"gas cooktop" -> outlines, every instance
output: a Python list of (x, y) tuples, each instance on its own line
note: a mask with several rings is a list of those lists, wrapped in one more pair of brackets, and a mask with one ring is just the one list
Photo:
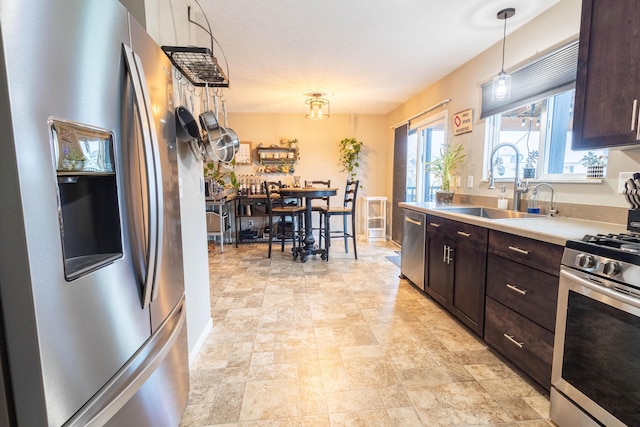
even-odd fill
[(628, 262), (634, 262), (640, 254), (640, 234), (634, 233), (621, 233), (619, 234), (608, 234), (586, 235), (580, 240), (576, 240), (568, 241), (566, 247), (579, 250), (597, 255), (606, 256), (612, 258), (623, 260), (621, 257), (626, 258), (626, 254), (633, 255)]
[(562, 264), (574, 268), (593, 274), (599, 275), (635, 286), (640, 286), (640, 233), (621, 233), (619, 234), (608, 234), (586, 235), (580, 240), (573, 240), (567, 241)]

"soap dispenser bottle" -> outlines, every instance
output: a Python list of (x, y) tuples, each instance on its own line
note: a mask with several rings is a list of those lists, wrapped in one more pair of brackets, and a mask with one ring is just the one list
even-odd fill
[(498, 199), (498, 209), (508, 209), (508, 200), (506, 197), (506, 187), (507, 186), (504, 185), (500, 186), (500, 193)]
[(539, 214), (540, 212), (540, 208), (538, 204), (537, 197), (536, 198), (537, 194), (533, 192), (531, 197), (528, 202), (528, 206), (527, 213), (535, 214)]

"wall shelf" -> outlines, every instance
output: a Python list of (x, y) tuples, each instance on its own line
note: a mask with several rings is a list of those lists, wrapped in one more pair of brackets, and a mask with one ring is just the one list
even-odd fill
[(257, 155), (260, 165), (264, 166), (264, 173), (293, 173), (295, 164), (298, 162), (298, 150), (294, 148), (282, 147), (258, 147), (256, 150)]

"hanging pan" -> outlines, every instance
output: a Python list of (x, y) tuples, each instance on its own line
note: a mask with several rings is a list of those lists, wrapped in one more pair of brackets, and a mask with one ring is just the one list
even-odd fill
[(234, 154), (239, 150), (239, 139), (235, 131), (227, 126), (227, 118), (225, 102), (223, 100), (222, 104), (222, 108), (224, 121), (223, 134), (222, 138), (225, 142), (225, 146), (231, 146)]
[[(196, 157), (201, 160), (205, 160), (205, 153), (201, 138), (200, 137), (200, 130), (196, 121), (191, 112), (183, 104), (175, 108), (176, 135), (179, 140), (184, 142), (188, 142), (192, 151)], [(181, 98), (184, 93), (181, 87)], [(193, 109), (193, 101), (192, 103), (192, 111)]]
[(183, 105), (176, 107), (175, 111), (176, 125), (176, 131), (178, 139), (185, 142), (199, 138), (200, 134), (197, 122), (189, 110), (185, 107)]
[(230, 162), (233, 158), (233, 154), (232, 150), (228, 150), (226, 146), (222, 140), (223, 132), (219, 124), (216, 113), (208, 109), (209, 92), (208, 85), (205, 88), (205, 111), (200, 114), (199, 118), (204, 134), (207, 154), (210, 160), (215, 161), (220, 161), (224, 163)]

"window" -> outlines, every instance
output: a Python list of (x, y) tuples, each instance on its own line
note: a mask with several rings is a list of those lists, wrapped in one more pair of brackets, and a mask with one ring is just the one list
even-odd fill
[(435, 201), (435, 193), (440, 187), (433, 174), (427, 171), (426, 163), (430, 161), (435, 157), (439, 155), (446, 140), (446, 120), (447, 114), (445, 112), (429, 117), (417, 123), (411, 123), (407, 143), (407, 168), (406, 201), (411, 201), (424, 202)]
[(594, 150), (590, 152), (571, 151), (571, 144), (573, 113), (573, 105), (575, 90), (571, 89), (487, 118), (486, 135), (487, 148), (486, 170), (490, 169), (490, 161), (491, 153), (498, 144), (507, 143), (513, 144), (518, 148), (519, 154), (517, 161), (514, 149), (505, 147), (498, 150), (493, 157), (495, 179), (514, 179), (516, 163), (519, 167), (518, 176), (525, 179), (539, 179), (549, 181), (560, 181), (583, 180), (587, 173), (586, 157), (606, 160), (606, 150)]
[[(583, 180), (587, 175), (587, 159), (598, 159), (606, 163), (606, 150), (594, 150), (589, 152), (571, 151), (571, 144), (578, 43), (575, 41), (547, 55), (533, 61), (512, 73), (511, 99), (500, 102), (491, 101), (491, 83), (483, 85), (483, 100), (481, 117), (486, 118), (485, 153), (486, 179), (493, 160), (494, 179), (515, 179), (517, 166), (517, 176), (526, 179), (540, 179), (548, 181), (570, 181)], [(511, 147), (503, 147), (494, 153), (495, 148), (502, 143), (509, 143), (517, 148), (518, 153)]]

